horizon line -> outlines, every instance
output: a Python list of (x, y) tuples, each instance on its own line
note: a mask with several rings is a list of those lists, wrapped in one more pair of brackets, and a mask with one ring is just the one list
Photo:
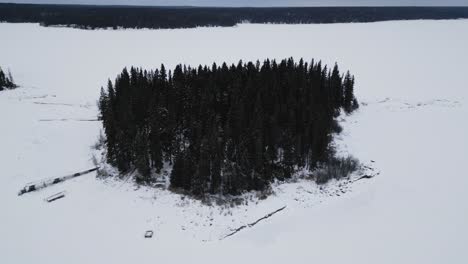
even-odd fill
[(460, 7), (464, 8), (468, 7), (468, 3), (467, 5), (361, 5), (363, 6), (355, 5), (326, 5), (304, 6), (220, 6), (198, 5), (151, 5), (129, 4), (97, 4), (75, 3), (24, 3), (4, 2), (0, 2), (0, 5), (8, 4), (19, 5), (37, 5), (60, 6), (86, 6), (109, 7), (138, 7), (161, 8), (234, 8), (291, 8), (396, 8), (394, 7), (401, 8), (453, 8)]

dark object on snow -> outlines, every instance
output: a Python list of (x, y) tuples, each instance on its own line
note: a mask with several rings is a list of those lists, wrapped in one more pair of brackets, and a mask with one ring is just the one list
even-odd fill
[(17, 86), (14, 82), (10, 72), (6, 73), (0, 68), (0, 91), (7, 89), (13, 89), (17, 87)]
[(74, 174), (56, 178), (40, 181), (36, 183), (31, 183), (27, 184), (24, 188), (20, 190), (18, 194), (19, 196), (29, 192), (35, 191), (64, 181), (80, 176), (84, 175), (97, 170), (100, 168), (98, 167), (91, 169), (77, 173)]
[(266, 219), (283, 210), (287, 207), (285, 205), (284, 207), (277, 209), (277, 210), (270, 213), (252, 223), (245, 225), (242, 226), (236, 229), (232, 230), (233, 231), (222, 238), (220, 240), (226, 239), (226, 238), (231, 236), (237, 233), (243, 229), (248, 227), (249, 228), (250, 228), (257, 224), (261, 221)]
[(166, 186), (166, 181), (163, 179), (157, 179), (154, 186), (157, 188), (163, 188), (163, 190)]
[(380, 174), (378, 172), (377, 174), (367, 175), (362, 176), (359, 178), (355, 180), (354, 181), (354, 182), (364, 179), (371, 179)]
[(65, 197), (65, 192), (60, 192), (58, 193), (57, 193), (46, 198), (45, 201), (49, 202), (49, 203), (54, 201)]
[(153, 234), (153, 231), (149, 230), (150, 231), (146, 231), (144, 237), (147, 238), (152, 238)]
[(54, 184), (58, 183), (62, 181), (60, 178), (55, 178), (52, 183), (53, 184)]

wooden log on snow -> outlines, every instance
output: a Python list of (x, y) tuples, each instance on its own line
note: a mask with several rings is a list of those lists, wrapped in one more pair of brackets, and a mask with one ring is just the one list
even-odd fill
[(243, 229), (246, 228), (250, 228), (254, 226), (259, 223), (259, 222), (264, 220), (285, 209), (287, 207), (285, 206), (282, 207), (256, 220), (256, 221), (249, 224), (244, 225), (236, 229), (232, 230), (232, 232), (226, 235), (222, 238), (220, 240), (226, 239), (226, 238), (231, 236), (237, 233)]
[(352, 182), (354, 182), (365, 179), (371, 179), (373, 178), (377, 175), (379, 174), (374, 174), (372, 175), (364, 175), (357, 179)]
[(70, 179), (90, 173), (99, 169), (99, 167), (95, 167), (95, 168), (65, 176), (46, 180), (40, 181), (36, 183), (32, 183), (28, 184), (19, 191), (18, 194), (19, 196), (29, 192), (36, 191), (50, 186)]
[(64, 192), (60, 192), (50, 196), (45, 199), (45, 201), (49, 202), (49, 203), (54, 201), (65, 197), (65, 192), (63, 191)]

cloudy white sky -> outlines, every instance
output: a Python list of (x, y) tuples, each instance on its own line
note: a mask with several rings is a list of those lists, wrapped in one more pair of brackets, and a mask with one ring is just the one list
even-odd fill
[(468, 0), (15, 0), (0, 0), (0, 2), (31, 3), (44, 3), (67, 4), (103, 4), (107, 5), (111, 4), (118, 5), (157, 5), (172, 6), (179, 5), (202, 6), (468, 6)]

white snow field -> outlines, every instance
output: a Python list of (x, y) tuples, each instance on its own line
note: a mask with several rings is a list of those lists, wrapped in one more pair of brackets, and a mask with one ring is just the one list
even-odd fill
[[(11, 71), (20, 88), (0, 93), (0, 263), (355, 263), (468, 263), (468, 123), (468, 20), (445, 21), (402, 21), (360, 24), (306, 25), (262, 25), (246, 24), (231, 28), (208, 28), (165, 30), (101, 30), (89, 31), (66, 28), (47, 28), (34, 24), (0, 24), (0, 66)], [(359, 111), (343, 120), (344, 132), (336, 139), (341, 151), (351, 154), (380, 171), (380, 176), (352, 183), (332, 183), (321, 190), (314, 183), (303, 181), (275, 186), (275, 194), (264, 200), (229, 209), (205, 205), (166, 191), (135, 187), (131, 182), (96, 179), (93, 173), (35, 192), (17, 196), (17, 192), (28, 182), (65, 175), (92, 168), (91, 147), (97, 140), (101, 127), (100, 122), (92, 121), (97, 115), (96, 101), (101, 87), (128, 65), (156, 68), (162, 63), (171, 69), (179, 62), (193, 65), (270, 58), (290, 58), (320, 59), (331, 66), (336, 60), (342, 70), (349, 69), (356, 77), (356, 94), (361, 104)], [(232, 229), (251, 222), (283, 206), (287, 207), (273, 216), (224, 240), (219, 240)], [(48, 203), (43, 199), (61, 191), (67, 191), (64, 198)], [(143, 238), (146, 230), (154, 230), (152, 239)]]

